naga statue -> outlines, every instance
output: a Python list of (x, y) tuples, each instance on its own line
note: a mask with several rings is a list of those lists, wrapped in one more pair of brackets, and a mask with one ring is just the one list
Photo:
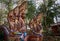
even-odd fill
[(21, 32), (21, 29), (26, 29), (25, 24), (25, 14), (26, 6), (26, 2), (25, 0), (22, 4), (16, 7), (8, 13), (8, 17), (9, 27), (11, 33), (9, 34), (14, 34), (14, 32)]
[(40, 13), (32, 19), (29, 23), (29, 26), (32, 32), (31, 33), (28, 38), (28, 41), (30, 40), (31, 41), (42, 41), (43, 39), (43, 34), (42, 36), (43, 29), (41, 23), (42, 18), (43, 14), (44, 13)]

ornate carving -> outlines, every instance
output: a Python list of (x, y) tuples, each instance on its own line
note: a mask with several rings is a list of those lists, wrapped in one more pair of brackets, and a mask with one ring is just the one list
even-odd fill
[(41, 23), (41, 21), (43, 14), (40, 14), (38, 15), (31, 20), (29, 24), (30, 27), (34, 32), (39, 33), (40, 33), (40, 30), (42, 30)]
[(13, 32), (17, 32), (15, 31), (19, 32), (22, 28), (25, 28), (25, 22), (24, 18), (25, 20), (25, 16), (26, 4), (27, 2), (26, 1), (24, 2), (19, 6), (18, 6), (12, 10), (8, 13), (8, 18), (9, 26), (11, 27), (9, 27), (12, 33)]

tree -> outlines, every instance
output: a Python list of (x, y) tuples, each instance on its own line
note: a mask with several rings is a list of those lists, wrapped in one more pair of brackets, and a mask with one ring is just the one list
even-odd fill
[(27, 11), (26, 18), (28, 19), (32, 19), (35, 15), (36, 9), (34, 4), (32, 0), (30, 0), (29, 2), (28, 0), (27, 7)]
[(39, 6), (41, 7), (38, 8), (41, 13), (42, 11), (44, 16), (43, 17), (42, 26), (43, 24), (44, 29), (47, 33), (46, 34), (50, 33), (48, 31), (50, 30), (48, 30), (50, 26), (50, 24), (54, 23), (54, 20), (53, 19), (56, 15), (60, 13), (58, 10), (59, 8), (58, 4), (54, 3), (57, 1), (55, 0), (46, 0), (48, 1), (44, 0), (43, 1), (44, 3)]
[(1, 24), (3, 23), (1, 22), (5, 22), (2, 24), (5, 24), (9, 23), (5, 20), (7, 20), (7, 15), (10, 10), (11, 10), (13, 5), (12, 0), (0, 0), (0, 2), (3, 6), (5, 3), (6, 7), (5, 5), (6, 11), (4, 8), (3, 10), (1, 6), (1, 11), (0, 9), (1, 13), (0, 16), (1, 14), (0, 23), (1, 21), (0, 25)]

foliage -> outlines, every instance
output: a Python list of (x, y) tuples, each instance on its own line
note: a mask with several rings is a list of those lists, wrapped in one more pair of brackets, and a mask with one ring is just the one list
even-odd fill
[(0, 3), (4, 3), (5, 4), (7, 8), (6, 8), (9, 12), (12, 8), (12, 4), (13, 6), (12, 0), (0, 0)]
[(0, 10), (0, 25), (4, 24), (5, 20), (6, 22), (7, 13), (4, 9), (4, 11), (2, 10)]
[(55, 16), (59, 14), (60, 12), (60, 10), (59, 12), (60, 8), (59, 4), (54, 3), (57, 1), (55, 0), (46, 0), (48, 1), (44, 0), (43, 1), (44, 3), (39, 6), (41, 7), (37, 8), (41, 11), (39, 12), (43, 12), (43, 16), (44, 14), (42, 24), (44, 28), (44, 29), (46, 32), (45, 34), (49, 35), (47, 33), (49, 33), (49, 29), (51, 23), (52, 25), (54, 22), (54, 20), (53, 20)]
[(28, 1), (27, 5), (28, 3), (27, 11), (28, 9), (26, 16), (26, 18), (31, 19), (34, 17), (36, 9), (34, 3), (33, 5), (33, 1)]
[(6, 5), (4, 10), (1, 6), (0, 15), (0, 25), (5, 24), (7, 25), (8, 24), (7, 19), (7, 15), (10, 10), (11, 10), (13, 5), (12, 0), (0, 0), (0, 2), (3, 6), (5, 4)]

